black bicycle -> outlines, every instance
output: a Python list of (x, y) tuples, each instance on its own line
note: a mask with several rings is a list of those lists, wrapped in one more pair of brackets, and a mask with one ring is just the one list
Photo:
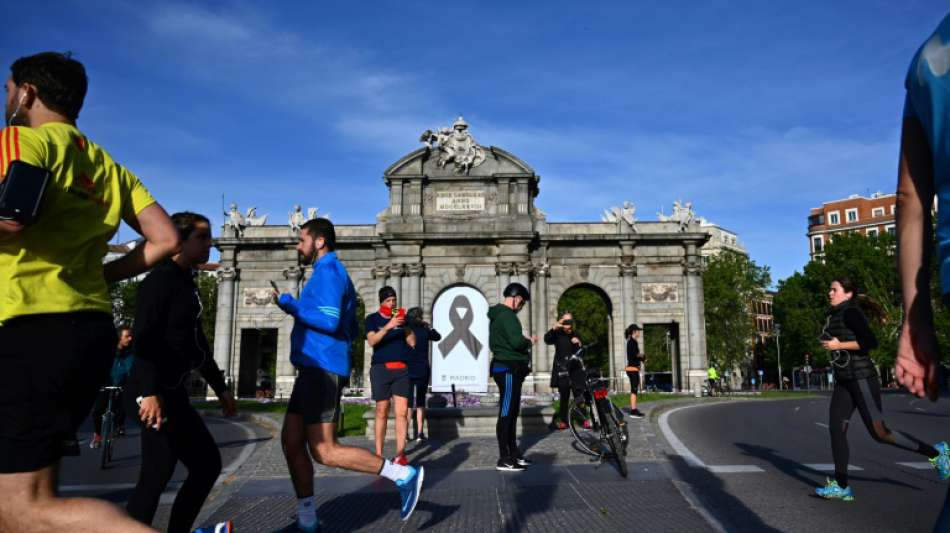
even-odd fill
[(599, 372), (589, 372), (583, 362), (583, 354), (587, 347), (581, 347), (566, 360), (571, 375), (584, 375), (582, 393), (570, 408), (569, 415), (569, 425), (579, 451), (599, 458), (601, 463), (605, 462), (609, 455), (615, 459), (622, 477), (627, 477), (628, 471), (626, 462), (627, 448), (629, 437), (627, 425), (621, 411), (609, 398), (608, 381), (599, 376)]
[(123, 388), (116, 386), (107, 386), (99, 389), (108, 393), (108, 400), (106, 410), (102, 416), (102, 422), (101, 433), (102, 437), (101, 446), (102, 451), (100, 467), (104, 470), (107, 466), (108, 462), (112, 460), (114, 441), (118, 436), (115, 421), (115, 414), (113, 410), (113, 402), (118, 400)]

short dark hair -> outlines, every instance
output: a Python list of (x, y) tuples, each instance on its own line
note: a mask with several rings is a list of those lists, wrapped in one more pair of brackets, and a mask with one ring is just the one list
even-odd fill
[(195, 229), (197, 223), (202, 222), (210, 225), (209, 219), (203, 215), (193, 212), (185, 211), (183, 212), (178, 212), (171, 215), (171, 219), (179, 234), (179, 236), (182, 241), (186, 240)]
[(388, 285), (379, 289), (378, 294), (379, 299), (380, 303), (391, 297), (397, 297), (395, 289)]
[(642, 328), (638, 325), (634, 323), (635, 324), (632, 324), (628, 325), (625, 331), (625, 337), (630, 337), (631, 334), (636, 331), (641, 331)]
[(28, 82), (36, 87), (38, 97), (47, 108), (63, 115), (72, 120), (76, 120), (82, 107), (87, 90), (88, 82), (84, 65), (73, 58), (71, 52), (43, 52), (34, 55), (19, 58), (10, 66), (13, 83), (18, 86)]
[(530, 292), (524, 285), (514, 282), (507, 285), (503, 292), (504, 298), (515, 297), (521, 296), (525, 302), (530, 301)]
[(130, 324), (125, 323), (121, 323), (116, 327), (116, 331), (120, 336), (123, 331), (129, 331), (130, 333), (134, 330), (133, 329)]
[(332, 251), (335, 250), (336, 239), (334, 226), (332, 222), (325, 218), (316, 218), (308, 221), (301, 226), (301, 231), (307, 231), (309, 235), (315, 239), (321, 237), (324, 239), (328, 250)]

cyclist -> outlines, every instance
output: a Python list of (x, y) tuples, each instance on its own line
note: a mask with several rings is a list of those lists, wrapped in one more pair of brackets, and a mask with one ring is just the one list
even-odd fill
[(519, 413), (522, 382), (530, 371), (530, 349), (538, 341), (537, 337), (525, 337), (522, 333), (522, 326), (516, 315), (530, 299), (530, 294), (527, 288), (519, 283), (511, 283), (503, 290), (504, 302), (491, 307), (488, 312), (489, 323), (489, 346), (493, 356), (490, 366), (490, 371), (497, 386), (501, 397), (496, 432), (500, 452), (496, 468), (502, 471), (523, 471), (532, 463), (524, 457), (518, 449), (516, 441), (516, 426)]
[(401, 520), (408, 520), (418, 501), (424, 478), (424, 468), (396, 464), (359, 447), (346, 446), (338, 443), (336, 426), (340, 415), (340, 400), (344, 381), (350, 374), (352, 346), (358, 335), (356, 291), (344, 266), (335, 253), (335, 229), (329, 219), (317, 218), (302, 224), (299, 234), (297, 250), (304, 263), (313, 264), (313, 272), (298, 300), (287, 294), (273, 293), (281, 309), (295, 319), (291, 338), (291, 361), (298, 371), (283, 424), (281, 440), (297, 501), (297, 529), (306, 533), (312, 533), (320, 529), (314, 496), (314, 473), (311, 458), (324, 465), (385, 477), (395, 483), (401, 494)]
[(848, 483), (847, 470), (849, 459), (847, 432), (851, 415), (857, 409), (865, 426), (875, 441), (927, 456), (942, 481), (950, 477), (950, 448), (945, 441), (932, 446), (902, 431), (891, 431), (883, 420), (880, 381), (868, 351), (877, 347), (877, 341), (858, 302), (863, 302), (878, 319), (883, 312), (876, 303), (858, 292), (856, 284), (847, 277), (838, 277), (831, 283), (828, 295), (831, 306), (821, 337), (821, 344), (829, 352), (836, 375), (829, 416), (829, 429), (835, 468), (834, 479), (828, 479), (825, 486), (815, 489), (817, 495), (827, 499), (854, 500), (853, 492)]
[[(570, 371), (567, 364), (567, 360), (582, 343), (574, 330), (573, 314), (569, 311), (564, 311), (551, 329), (543, 337), (545, 344), (554, 346), (555, 350), (550, 383), (551, 387), (557, 389), (559, 394), (559, 407), (557, 429), (562, 430), (568, 428), (568, 416), (572, 386)], [(574, 397), (576, 402), (579, 396), (575, 393)]]
[(641, 328), (636, 324), (630, 324), (625, 331), (625, 335), (627, 339), (626, 351), (627, 355), (627, 365), (625, 370), (629, 380), (631, 389), (630, 396), (630, 416), (633, 418), (643, 418), (644, 414), (637, 408), (637, 397), (641, 382), (641, 373), (646, 359), (640, 351), (638, 340), (641, 335)]
[[(221, 472), (221, 457), (217, 446), (204, 421), (191, 404), (185, 383), (192, 370), (199, 370), (221, 402), (225, 416), (236, 415), (236, 403), (225, 385), (222, 373), (215, 362), (202, 326), (202, 306), (194, 278), (197, 266), (207, 262), (212, 242), (210, 223), (206, 217), (189, 211), (172, 214), (172, 220), (179, 233), (182, 244), (179, 252), (156, 266), (139, 287), (135, 323), (135, 356), (127, 389), (127, 405), (131, 412), (138, 412), (143, 428), (141, 434), (141, 467), (138, 481), (127, 505), (128, 512), (142, 523), (151, 524), (161, 497), (179, 461), (188, 469), (188, 475), (175, 498), (168, 524), (168, 532), (188, 532)], [(135, 404), (138, 397), (142, 398), (139, 407)]]
[[(80, 531), (127, 532), (150, 531), (110, 503), (88, 498), (59, 498), (56, 475), (61, 456), (78, 454), (75, 432), (88, 415), (101, 386), (107, 382), (117, 339), (107, 283), (138, 275), (175, 251), (179, 241), (168, 216), (134, 174), (115, 162), (105, 150), (87, 138), (75, 125), (88, 88), (85, 67), (68, 54), (45, 52), (15, 60), (6, 83), (6, 128), (0, 132), (0, 181), (15, 160), (48, 170), (51, 175), (38, 218), (30, 225), (0, 219), (0, 407), (0, 523), (5, 531)], [(145, 243), (118, 260), (102, 265), (108, 243), (123, 220), (145, 237)], [(44, 339), (40, 350), (36, 339)]]
[[(124, 387), (133, 360), (132, 353), (132, 328), (126, 325), (119, 327), (119, 339), (115, 357), (110, 375), (112, 386)], [(94, 435), (90, 442), (90, 448), (99, 448), (102, 441), (102, 417), (108, 406), (110, 392), (101, 390), (93, 408), (92, 417), (94, 425)], [(112, 407), (114, 413), (115, 431), (116, 435), (124, 435), (125, 410), (122, 404), (122, 391), (114, 396)]]

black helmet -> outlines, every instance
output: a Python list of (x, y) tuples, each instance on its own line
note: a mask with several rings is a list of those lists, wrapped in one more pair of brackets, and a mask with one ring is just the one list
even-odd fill
[(525, 302), (530, 301), (530, 293), (528, 289), (523, 285), (519, 283), (516, 282), (508, 284), (504, 290), (503, 295), (505, 298), (518, 296), (522, 297)]

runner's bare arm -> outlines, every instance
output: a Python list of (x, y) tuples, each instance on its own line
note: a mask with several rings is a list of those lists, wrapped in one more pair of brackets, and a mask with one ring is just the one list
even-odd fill
[(157, 202), (146, 207), (133, 217), (129, 217), (123, 220), (146, 239), (144, 244), (136, 247), (129, 253), (115, 261), (106, 264), (103, 268), (106, 281), (111, 282), (129, 278), (146, 271), (163, 259), (176, 252), (179, 247), (179, 238), (178, 233), (167, 213)]
[(24, 225), (12, 220), (2, 220), (0, 223), (0, 239), (6, 238), (18, 233), (24, 229)]

